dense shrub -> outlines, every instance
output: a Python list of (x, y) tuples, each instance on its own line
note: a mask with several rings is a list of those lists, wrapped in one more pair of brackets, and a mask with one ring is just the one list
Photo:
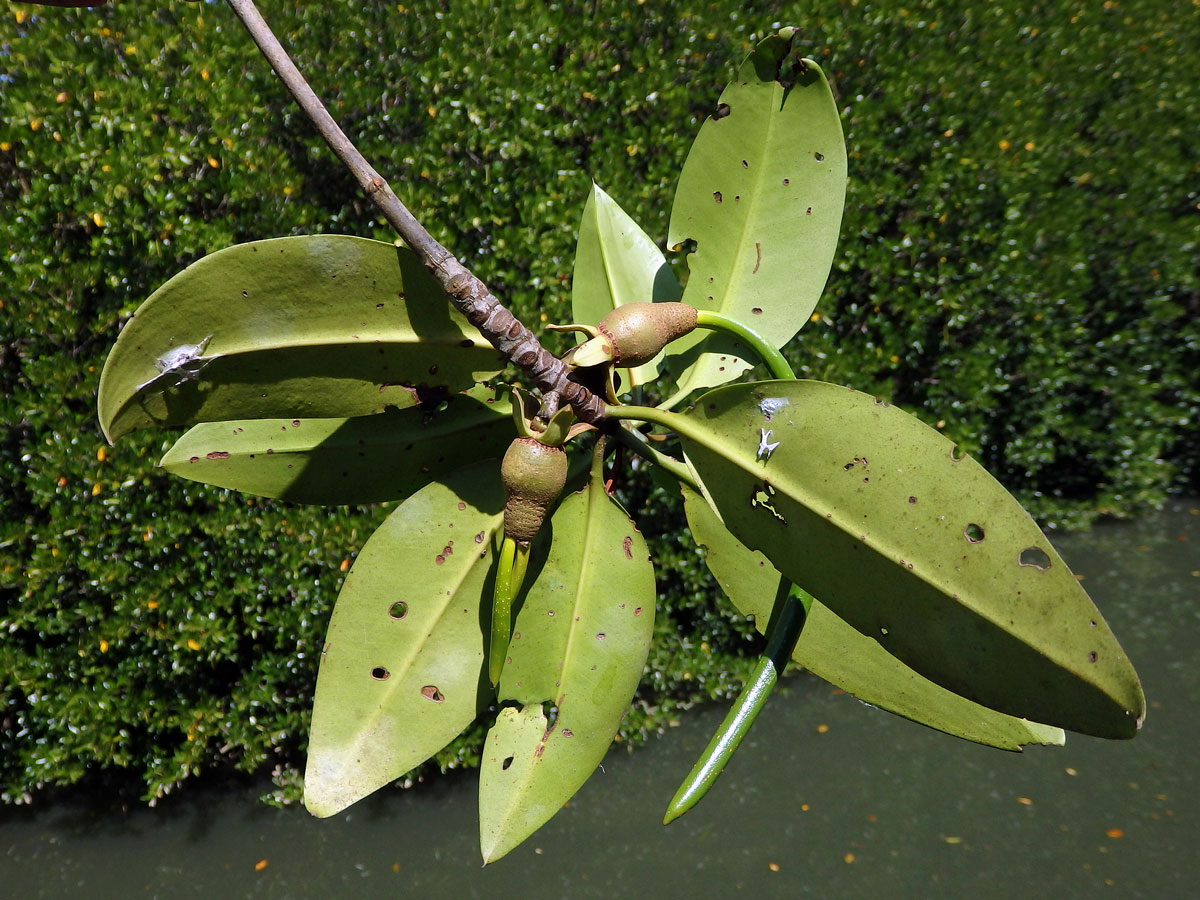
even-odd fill
[[(93, 417), (98, 371), (123, 321), (155, 286), (194, 259), (237, 241), (318, 230), (391, 237), (300, 116), (223, 4), (127, 4), (79, 12), (12, 5), (0, 12), (0, 214), (3, 342), (0, 361), (0, 791), (8, 802), (100, 772), (128, 771), (152, 798), (209, 769), (271, 770), (286, 796), (295, 784), (322, 632), (342, 574), (387, 508), (328, 511), (269, 502), (166, 478), (153, 465), (172, 438), (146, 431), (107, 449)], [(1166, 0), (1077, 4), (910, 3), (907, 7), (851, 1), (822, 19), (799, 21), (838, 87), (851, 156), (851, 186), (837, 265), (819, 315), (790, 352), (801, 373), (889, 396), (964, 442), (1045, 522), (1073, 525), (1144, 509), (1197, 476), (1200, 346), (1195, 135), (1200, 132), (1200, 28)], [(483, 2), (263, 4), (345, 127), (425, 222), (529, 322), (566, 320), (574, 237), (590, 178), (595, 178), (654, 235), (665, 235), (675, 177), (695, 131), (750, 42), (775, 26), (775, 2), (724, 0), (707, 5), (510, 2), (500, 14)], [(679, 706), (736, 690), (753, 637), (725, 614), (680, 527), (678, 503), (663, 502), (643, 518), (660, 563), (662, 604), (649, 675), (625, 728), (628, 738), (662, 727)], [(480, 734), (469, 734), (438, 759), (443, 767), (473, 762)], [(639, 510), (650, 487), (633, 480), (623, 497)]]

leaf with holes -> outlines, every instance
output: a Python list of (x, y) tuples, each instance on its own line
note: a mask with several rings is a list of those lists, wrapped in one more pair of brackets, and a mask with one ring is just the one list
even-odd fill
[[(824, 288), (835, 251), (845, 197), (847, 162), (838, 111), (823, 71), (810, 60), (800, 65), (792, 53), (793, 29), (785, 29), (759, 43), (721, 95), (718, 113), (704, 123), (683, 167), (671, 215), (668, 244), (675, 247), (694, 240), (696, 249), (687, 257), (689, 276), (682, 300), (698, 309), (714, 311), (744, 322), (778, 348), (787, 343), (808, 320)], [(698, 331), (672, 345), (666, 364), (684, 392), (729, 382), (758, 361), (737, 341), (727, 336)]]
[(653, 628), (655, 585), (646, 544), (628, 517), (593, 476), (585, 490), (567, 497), (551, 518), (552, 546), (519, 612), (499, 687), (500, 712), (487, 737), (480, 769), (480, 846), (486, 863), (502, 857), (551, 818), (591, 775), (608, 749), (640, 679), (649, 648)]
[(187, 431), (162, 459), (160, 466), (181, 477), (257, 495), (311, 504), (360, 504), (403, 499), (429, 482), (483, 458), (501, 457), (514, 436), (508, 393), (497, 397), (491, 388), (479, 386), (461, 394), (453, 395), (433, 413), (414, 407), (368, 416), (338, 419), (263, 419), (199, 424)]
[(775, 381), (735, 385), (708, 392), (687, 415), (667, 415), (726, 526), (748, 548), (760, 550), (781, 572), (920, 674), (971, 700), (1008, 714), (1102, 737), (1132, 737), (1144, 716), (1144, 697), (1135, 671), (1093, 603), (1032, 519), (998, 482), (943, 435), (893, 406), (847, 388), (811, 381)]
[(481, 601), (490, 597), (494, 543), (502, 527), (503, 494), (497, 461), (468, 467), (417, 492), (394, 511), (367, 542), (346, 579), (332, 615), (318, 675), (304, 787), (305, 806), (316, 816), (330, 816), (406, 773), (441, 749), (469, 724), (489, 698), (484, 667), (485, 634)]
[[(615, 308), (630, 302), (679, 301), (681, 290), (660, 249), (599, 185), (594, 185), (586, 203), (580, 227), (572, 281), (572, 314), (575, 322), (594, 326)], [(658, 378), (660, 356), (634, 369), (623, 369), (622, 388), (628, 389)]]
[[(877, 642), (859, 632), (814, 598), (792, 657), (794, 662), (864, 702), (930, 727), (967, 740), (1007, 750), (1019, 750), (1026, 744), (1063, 744), (1063, 730), (1011, 716), (983, 707), (931, 682), (891, 655)], [(704, 498), (684, 486), (685, 513), (694, 538), (706, 548), (705, 561), (726, 596), (741, 614), (752, 617), (759, 632), (765, 632), (780, 574), (761, 553), (747, 549), (726, 528)]]
[(447, 396), (495, 375), (505, 367), (496, 350), (446, 303), (445, 296), (411, 251), (378, 241), (345, 236), (311, 235), (260, 241), (231, 247), (203, 258), (169, 280), (141, 306), (119, 336), (101, 375), (98, 400), (100, 424), (109, 440), (141, 427), (251, 418), (337, 417), (365, 415), (419, 405), (432, 409)]

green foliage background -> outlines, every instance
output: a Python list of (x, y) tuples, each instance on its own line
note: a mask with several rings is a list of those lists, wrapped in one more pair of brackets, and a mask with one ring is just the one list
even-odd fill
[[(1200, 181), (1194, 146), (1200, 127), (1200, 26), (1168, 0), (1103, 3), (852, 2), (786, 10), (763, 0), (633, 3), (462, 2), (336, 3), (264, 5), (264, 10), (340, 121), (428, 226), (531, 324), (566, 320), (574, 238), (592, 177), (654, 235), (664, 236), (676, 177), (696, 130), (752, 41), (787, 21), (801, 26), (838, 90), (850, 154), (850, 191), (837, 264), (820, 312), (789, 352), (800, 373), (888, 396), (963, 442), (1046, 524), (1073, 526), (1149, 508), (1174, 487), (1195, 486), (1200, 442), (1200, 278), (1196, 269)], [(390, 234), (320, 143), (223, 4), (174, 2), (71, 11), (7, 4), (0, 12), (0, 329), (0, 796), (17, 803), (50, 786), (112, 778), (154, 799), (201, 773), (272, 770), (279, 798), (294, 797), (321, 637), (342, 576), (386, 508), (323, 509), (286, 506), (172, 479), (153, 467), (173, 436), (145, 431), (107, 449), (94, 419), (98, 371), (124, 320), (156, 285), (196, 258), (238, 241), (321, 230), (390, 239)], [(640, 519), (658, 561), (661, 606), (649, 671), (622, 734), (631, 739), (665, 727), (679, 707), (736, 691), (756, 639), (727, 613), (682, 531), (680, 503), (655, 502)], [(479, 728), (437, 758), (442, 769), (476, 761)], [(642, 509), (651, 485), (636, 477), (622, 489), (631, 509)]]

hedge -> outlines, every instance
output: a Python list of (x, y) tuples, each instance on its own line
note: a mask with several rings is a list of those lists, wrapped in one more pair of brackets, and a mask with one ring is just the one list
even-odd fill
[[(278, 800), (294, 800), (322, 632), (343, 574), (388, 507), (330, 510), (290, 506), (174, 480), (154, 468), (172, 436), (144, 431), (107, 448), (94, 418), (98, 371), (122, 323), (155, 286), (198, 257), (240, 240), (321, 231), (392, 237), (313, 133), (222, 3), (171, 3), (73, 11), (12, 4), (0, 12), (0, 215), (3, 343), (0, 362), (0, 798), (25, 803), (51, 787), (111, 779), (153, 801), (196, 775), (272, 772)], [(1197, 481), (1200, 334), (1195, 137), (1200, 131), (1200, 28), (1166, 0), (1073, 4), (911, 2), (904, 7), (853, 0), (797, 22), (836, 83), (851, 157), (851, 182), (838, 260), (818, 317), (787, 352), (801, 374), (885, 395), (956, 437), (1050, 526), (1084, 526), (1100, 515), (1135, 515)], [(567, 320), (572, 251), (582, 205), (593, 177), (654, 235), (665, 236), (675, 178), (694, 133), (751, 42), (779, 25), (775, 2), (732, 0), (709, 3), (442, 3), (341, 3), (265, 5), (265, 11), (335, 114), (420, 217), (530, 323)], [(652, 542), (660, 574), (660, 613), (648, 673), (621, 736), (629, 740), (663, 729), (682, 707), (737, 690), (757, 641), (718, 599), (670, 499), (644, 507), (651, 486), (635, 479), (622, 488)], [(435, 760), (442, 770), (475, 762), (481, 733), (478, 727)]]

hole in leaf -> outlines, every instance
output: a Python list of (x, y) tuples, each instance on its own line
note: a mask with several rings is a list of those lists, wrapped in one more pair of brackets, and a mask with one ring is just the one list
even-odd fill
[(444, 701), (444, 696), (435, 685), (427, 685), (421, 688), (421, 692), (422, 696), (431, 701), (436, 703), (440, 703)]
[(596, 639), (600, 641), (602, 641), (606, 639), (606, 634), (602, 632), (596, 634)]
[(723, 201), (723, 197), (721, 191), (713, 191), (713, 197), (716, 203), (720, 203)]
[(1019, 558), (1019, 565), (1036, 568), (1040, 571), (1048, 570), (1051, 566), (1051, 561), (1048, 555), (1042, 549), (1035, 547), (1029, 547), (1021, 551)]
[(506, 772), (512, 764), (514, 760), (514, 756), (508, 756), (502, 763), (502, 770)]
[(390, 677), (390, 673), (387, 668), (380, 666), (376, 666), (371, 671), (371, 677), (376, 680), (382, 681), (386, 680)]
[(725, 103), (720, 103), (717, 108), (712, 117), (714, 120), (718, 120), (730, 115), (731, 111), (729, 104)]
[(1095, 650), (1088, 653), (1088, 660), (1093, 663), (1097, 662), (1098, 658), (1098, 654)]
[(966, 457), (966, 453), (956, 444), (950, 449), (950, 456), (953, 461), (958, 461)]
[(825, 157), (822, 153), (818, 152), (814, 152), (814, 159), (817, 161), (823, 161)]
[(972, 543), (983, 542), (985, 535), (984, 529), (979, 525), (975, 523), (971, 523), (966, 526), (964, 533), (968, 541)]
[(408, 610), (407, 604), (402, 601), (397, 601), (391, 605), (389, 612), (389, 616), (394, 619), (400, 619), (404, 618)]

